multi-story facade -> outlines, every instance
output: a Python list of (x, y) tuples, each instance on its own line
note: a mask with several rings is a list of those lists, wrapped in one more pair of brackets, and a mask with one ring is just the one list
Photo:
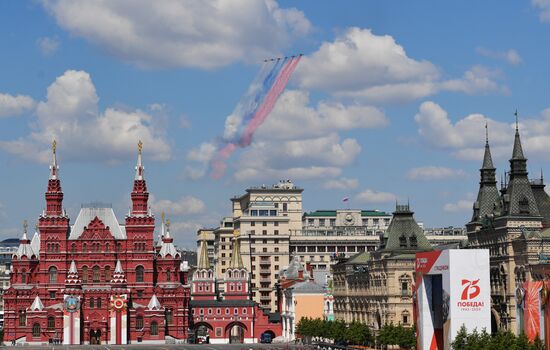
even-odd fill
[(432, 246), (443, 246), (453, 244), (466, 245), (468, 237), (467, 236), (465, 227), (458, 227), (448, 226), (450, 227), (436, 228), (428, 228), (424, 229), (424, 233), (426, 237)]
[[(215, 275), (215, 269), (210, 263), (206, 239), (200, 242), (198, 266), (193, 275), (191, 284), (192, 289), (190, 305), (192, 312), (192, 322), (191, 326), (197, 336), (205, 336), (212, 343), (220, 344), (235, 343), (257, 343), (264, 332), (268, 333), (272, 339), (281, 335), (281, 323), (278, 314), (271, 313), (252, 300), (250, 290), (250, 276), (248, 271), (244, 266), (240, 248), (240, 239), (238, 231), (234, 231), (231, 246), (231, 258), (223, 275)], [(223, 292), (217, 288), (219, 283), (224, 284)]]
[(19, 244), (19, 239), (9, 238), (11, 239), (6, 239), (0, 242), (0, 329), (3, 329), (4, 321), (4, 299), (3, 297), (4, 291), (8, 289), (10, 285), (10, 274), (12, 258), (13, 254), (17, 251)]
[(303, 262), (308, 262), (314, 270), (326, 271), (330, 274), (330, 267), (334, 262), (336, 256), (348, 257), (362, 251), (374, 251), (379, 244), (381, 235), (385, 232), (391, 221), (391, 214), (376, 210), (366, 210), (345, 209), (341, 210), (320, 210), (303, 214), (301, 230), (291, 231), (290, 244), (290, 251), (291, 255), (300, 257)]
[(550, 198), (546, 192), (542, 174), (540, 179), (528, 180), (527, 161), (524, 155), (517, 123), (510, 166), (505, 179), (498, 190), (488, 139), (486, 140), (484, 157), (481, 169), (478, 195), (473, 207), (472, 219), (466, 226), (470, 248), (489, 248), (491, 269), (492, 324), (494, 330), (498, 327), (516, 332), (523, 330), (522, 321), (516, 317), (523, 306), (520, 299), (524, 292), (520, 286), (525, 282), (537, 280), (543, 265), (547, 264), (550, 253)]
[[(262, 306), (275, 311), (277, 307), (277, 301), (275, 285), (279, 277), (279, 271), (289, 264), (289, 242), (291, 233), (301, 229), (302, 221), (302, 189), (297, 187), (289, 180), (284, 180), (273, 186), (252, 187), (247, 189), (245, 194), (231, 199), (232, 205), (232, 217), (224, 218), (220, 227), (214, 230), (214, 259), (216, 266), (216, 273), (221, 276), (227, 271), (231, 258), (231, 242), (233, 230), (239, 230), (241, 234), (241, 247), (245, 268), (251, 273), (251, 292), (254, 300)], [(220, 284), (219, 289), (223, 290), (224, 286)]]
[(387, 239), (380, 248), (372, 252), (365, 251), (347, 259), (343, 258), (333, 266), (333, 289), (335, 318), (344, 320), (347, 322), (358, 321), (369, 325), (376, 329), (390, 323), (412, 326), (413, 322), (413, 279), (415, 268), (415, 252), (430, 251), (432, 247), (426, 238), (422, 229), (418, 226), (408, 205), (398, 205), (386, 233)]
[(18, 248), (13, 256), (10, 288), (5, 293), (5, 340), (19, 343), (40, 344), (59, 341), (65, 344), (97, 344), (164, 343), (168, 340), (176, 341), (185, 339), (188, 326), (188, 312), (189, 290), (187, 286), (187, 272), (180, 270), (181, 258), (174, 245), (168, 228), (163, 226), (160, 241), (155, 244), (154, 238), (155, 219), (148, 205), (149, 194), (143, 172), (140, 142), (138, 159), (131, 197), (131, 208), (123, 224), (119, 223), (111, 207), (103, 206), (83, 206), (73, 224), (63, 208), (63, 196), (54, 145), (47, 190), (45, 194), (46, 204), (44, 212), (38, 218), (37, 233), (32, 242), (28, 237), (26, 225)]

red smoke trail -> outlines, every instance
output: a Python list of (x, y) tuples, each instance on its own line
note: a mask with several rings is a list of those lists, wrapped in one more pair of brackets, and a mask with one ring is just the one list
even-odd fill
[(235, 151), (237, 146), (233, 143), (229, 143), (219, 151), (212, 163), (212, 172), (211, 177), (216, 180), (220, 178), (224, 174), (226, 167), (225, 160), (229, 158), (231, 154)]
[(240, 140), (239, 145), (241, 148), (250, 145), (253, 136), (258, 127), (262, 124), (273, 109), (278, 98), (286, 86), (293, 72), (302, 57), (300, 55), (287, 63), (271, 90), (266, 97), (265, 101), (246, 128)]

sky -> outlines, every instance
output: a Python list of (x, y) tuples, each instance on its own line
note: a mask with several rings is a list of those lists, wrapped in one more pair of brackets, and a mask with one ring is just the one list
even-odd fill
[[(231, 197), (243, 194), (246, 188), (290, 179), (303, 190), (304, 211), (350, 207), (392, 211), (396, 203), (409, 201), (418, 220), (428, 227), (463, 226), (469, 219), (477, 191), (486, 124), (498, 177), (509, 167), (517, 108), (521, 135), (531, 177), (539, 177), (542, 170), (549, 173), (550, 147), (550, 1), (390, 1), (178, 0), (151, 1), (139, 0), (99, 1), (70, 0), (0, 1), (0, 238), (21, 236), (23, 219), (34, 225), (44, 206), (51, 142), (55, 138), (65, 205), (73, 223), (82, 203), (97, 202), (111, 203), (121, 222), (128, 211), (138, 143), (143, 141), (143, 154), (151, 206), (157, 217), (165, 210), (175, 240), (181, 247), (193, 247), (197, 228), (217, 226), (222, 217), (231, 214)], [(218, 179), (212, 178), (212, 162), (231, 128), (231, 115), (260, 69), (264, 59), (299, 54), (304, 55), (270, 115), (255, 133), (249, 146), (239, 148), (227, 160), (226, 172)]]

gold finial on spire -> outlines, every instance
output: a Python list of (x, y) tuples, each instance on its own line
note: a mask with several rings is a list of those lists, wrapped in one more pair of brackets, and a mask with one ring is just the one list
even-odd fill
[(56, 151), (57, 143), (55, 139), (54, 139), (52, 143), (52, 150), (55, 155)]
[(162, 222), (163, 223), (165, 223), (165, 214), (164, 210), (161, 214)]
[(166, 226), (169, 227), (170, 225), (170, 220), (168, 219), (166, 219)]
[(516, 129), (517, 131), (518, 129), (518, 112), (517, 107), (514, 114), (515, 115)]
[(234, 238), (236, 238), (240, 235), (240, 231), (238, 230), (234, 230), (233, 234)]
[(137, 145), (138, 145), (138, 152), (141, 156), (142, 152), (143, 144), (141, 140), (140, 139)]

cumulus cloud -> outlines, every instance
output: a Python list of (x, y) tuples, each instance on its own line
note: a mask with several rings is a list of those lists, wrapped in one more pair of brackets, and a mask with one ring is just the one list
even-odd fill
[(282, 141), (268, 140), (255, 142), (248, 148), (242, 152), (236, 164), (234, 178), (240, 181), (249, 181), (255, 179), (275, 180), (282, 177), (296, 179), (330, 178), (338, 176), (342, 173), (342, 167), (352, 164), (360, 152), (361, 148), (357, 141), (352, 138), (341, 139), (337, 133), (332, 133), (326, 136), (303, 139)]
[(0, 118), (3, 117), (16, 116), (29, 111), (33, 110), (35, 106), (35, 101), (31, 97), (23, 95), (19, 95), (13, 96), (14, 95), (4, 94), (0, 93)]
[(57, 38), (43, 37), (37, 40), (36, 44), (40, 51), (43, 56), (50, 56), (54, 54), (57, 50), (59, 46), (59, 42)]
[(407, 174), (407, 178), (414, 180), (426, 180), (424, 181), (433, 180), (438, 180), (458, 178), (462, 178), (466, 176), (466, 173), (461, 169), (454, 169), (445, 167), (437, 166), (428, 166), (424, 167), (419, 167), (411, 169)]
[(518, 52), (514, 49), (510, 49), (505, 51), (492, 50), (482, 47), (476, 48), (476, 52), (481, 55), (487, 57), (503, 60), (509, 64), (514, 65), (519, 65), (522, 61), (522, 59)]
[(64, 160), (81, 160), (114, 162), (134, 157), (136, 153), (136, 145), (139, 139), (144, 143), (144, 153), (152, 159), (167, 160), (171, 155), (171, 149), (164, 137), (164, 130), (156, 127), (153, 118), (141, 110), (123, 110), (111, 107), (100, 112), (98, 105), (99, 98), (90, 76), (87, 72), (70, 70), (59, 77), (48, 87), (46, 100), (39, 102), (36, 108), (37, 119), (30, 124), (31, 131), (28, 135), (15, 140), (0, 142), (0, 148), (10, 153), (26, 158), (43, 162), (49, 161), (49, 146), (54, 138), (58, 143), (60, 152)]
[(73, 35), (84, 38), (125, 61), (144, 67), (194, 67), (209, 69), (220, 67), (240, 61), (257, 61), (273, 55), (288, 47), (297, 38), (305, 36), (311, 29), (311, 24), (301, 11), (294, 8), (281, 8), (275, 0), (218, 0), (214, 1), (168, 0), (153, 3), (145, 0), (104, 1), (98, 2), (82, 0), (43, 0), (43, 4), (46, 9), (55, 19), (59, 25)]
[(355, 198), (356, 201), (366, 203), (387, 203), (396, 201), (397, 197), (396, 195), (388, 192), (383, 192), (370, 189), (365, 189), (365, 190), (356, 195)]
[(448, 203), (444, 205), (443, 210), (446, 212), (467, 212), (472, 210), (473, 206), (473, 200), (471, 200), (461, 199), (454, 203)]
[(265, 122), (259, 129), (257, 134), (259, 138), (294, 139), (305, 137), (320, 136), (325, 135), (330, 132), (372, 128), (382, 128), (389, 124), (387, 117), (380, 109), (366, 105), (346, 105), (336, 102), (320, 101), (315, 107), (311, 106), (308, 92), (300, 90), (288, 90), (281, 95), (273, 111)]
[(203, 201), (195, 197), (191, 196), (183, 196), (176, 200), (162, 199), (157, 200), (156, 198), (152, 197), (151, 206), (155, 212), (165, 212), (167, 215), (178, 216), (203, 213), (206, 207)]
[(541, 22), (550, 22), (550, 0), (532, 0), (531, 2), (533, 6), (534, 6), (540, 11), (539, 18)]
[(440, 69), (427, 60), (419, 60), (409, 57), (403, 47), (390, 35), (376, 35), (369, 29), (352, 27), (332, 42), (324, 42), (316, 52), (303, 58), (303, 63), (298, 68), (296, 73), (300, 86), (304, 88), (322, 90), (341, 97), (350, 97), (376, 103), (391, 103), (408, 101), (428, 96), (444, 90), (463, 92), (472, 94), (492, 91), (503, 92), (507, 90), (494, 81), (495, 73), (478, 66), (467, 71), (462, 78), (443, 80)]
[(322, 187), (328, 189), (348, 190), (357, 188), (359, 186), (359, 182), (357, 179), (353, 179), (342, 177), (341, 178), (329, 180), (323, 183)]
[[(511, 156), (514, 134), (515, 124), (500, 122), (480, 114), (471, 114), (453, 123), (448, 114), (441, 106), (431, 101), (423, 102), (415, 117), (420, 137), (428, 144), (433, 147), (449, 150), (456, 158), (468, 160), (481, 160), (484, 152), (485, 131), (484, 127), (486, 122), (488, 123), (491, 151), (493, 158), (501, 158)], [(533, 117), (520, 117), (519, 126), (523, 148), (527, 156), (536, 156), (543, 159), (550, 159), (548, 151), (550, 147), (550, 107)]]

